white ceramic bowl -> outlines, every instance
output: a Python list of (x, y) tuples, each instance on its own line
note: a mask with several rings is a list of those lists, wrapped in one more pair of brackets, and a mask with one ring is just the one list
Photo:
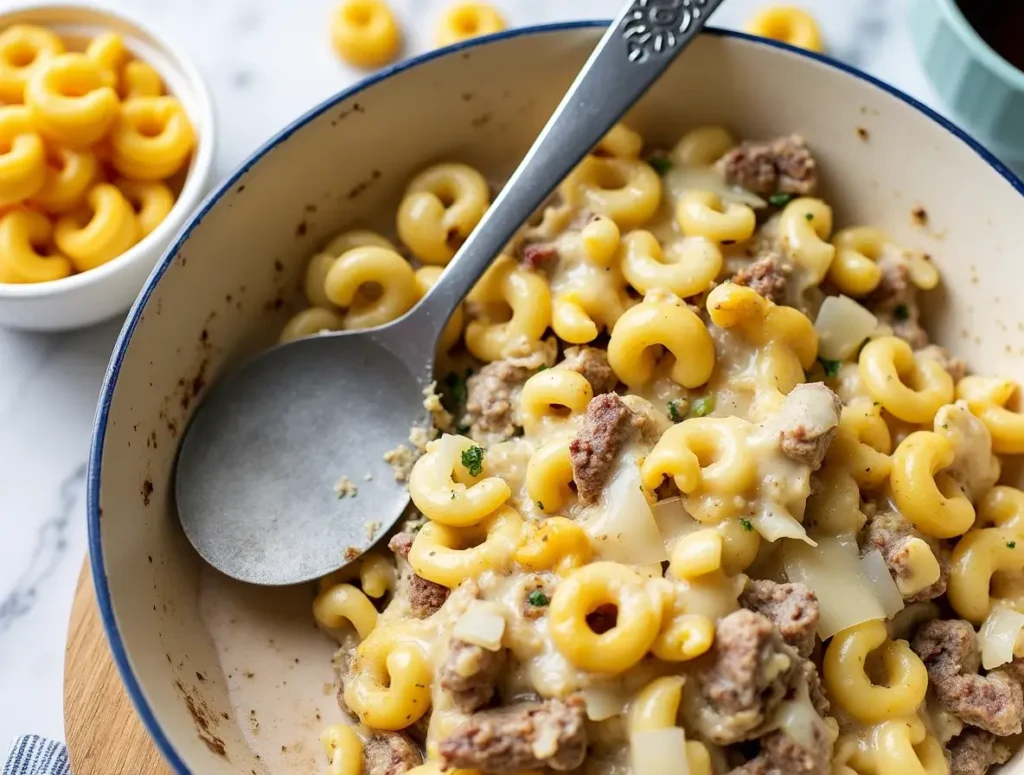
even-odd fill
[[(334, 646), (311, 626), (310, 588), (250, 589), (206, 571), (178, 527), (172, 494), (172, 474), (178, 437), (205, 385), (234, 364), (273, 342), (298, 298), (306, 257), (331, 234), (354, 225), (392, 230), (400, 194), (411, 175), (433, 161), (464, 160), (498, 181), (514, 168), (598, 39), (601, 27), (585, 23), (513, 31), (408, 61), (326, 101), (271, 140), (209, 198), (158, 266), (132, 311), (114, 353), (101, 397), (88, 478), (90, 551), (98, 599), (116, 661), (139, 712), (163, 753), (178, 773), (310, 773), (325, 768), (316, 737), (323, 725), (340, 717), (334, 698), (321, 689), (334, 679), (329, 660)], [(759, 139), (800, 130), (816, 151), (827, 197), (842, 222), (875, 224), (903, 243), (929, 250), (944, 273), (945, 292), (932, 297), (930, 324), (938, 339), (976, 369), (1024, 378), (1020, 333), (1024, 312), (1013, 296), (1024, 283), (1024, 264), (1017, 260), (1024, 237), (1022, 185), (979, 146), (931, 112), (886, 85), (821, 57), (739, 34), (713, 31), (697, 41), (626, 119), (654, 145), (668, 146), (688, 128), (705, 123), (725, 124), (739, 136)], [(922, 205), (930, 216), (927, 228), (914, 225), (911, 212)]]
[(34, 330), (64, 330), (87, 326), (110, 318), (128, 309), (155, 264), (207, 191), (214, 163), (215, 119), (210, 95), (199, 73), (178, 47), (173, 46), (141, 24), (118, 13), (90, 4), (33, 4), (20, 4), (14, 9), (0, 11), (0, 31), (14, 24), (34, 24), (46, 26), (71, 39), (83, 39), (105, 31), (118, 31), (131, 51), (150, 64), (161, 74), (169, 92), (181, 101), (196, 128), (198, 140), (180, 195), (170, 213), (156, 229), (125, 253), (95, 269), (51, 282), (31, 284), (0, 284), (0, 326)]

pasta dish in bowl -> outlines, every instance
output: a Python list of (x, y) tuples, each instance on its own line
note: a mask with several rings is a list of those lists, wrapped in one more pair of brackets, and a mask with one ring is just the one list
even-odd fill
[[(941, 279), (929, 256), (866, 224), (835, 229), (832, 208), (817, 195), (819, 168), (801, 136), (738, 143), (720, 126), (688, 131), (670, 151), (646, 151), (641, 136), (619, 124), (562, 184), (552, 201), (499, 257), (453, 318), (440, 349), (443, 397), (431, 396), (436, 428), (409, 448), (394, 476), (407, 481), (414, 506), (388, 547), (323, 580), (312, 610), (320, 627), (340, 635), (338, 703), (363, 727), (330, 726), (322, 737), (337, 771), (393, 775), (416, 767), (504, 774), (536, 770), (653, 773), (828, 773), (834, 770), (978, 773), (1010, 756), (1007, 737), (1021, 733), (1024, 623), (1012, 586), (1024, 575), (1013, 526), (1024, 517), (1024, 491), (999, 485), (1000, 453), (1014, 450), (1003, 379), (975, 375), (930, 338), (920, 322), (919, 297)], [(344, 232), (311, 260), (304, 285), (311, 307), (296, 314), (282, 336), (386, 322), (410, 309), (487, 206), (487, 180), (470, 166), (445, 162), (414, 176), (398, 209), (398, 237), (422, 268), (414, 269), (391, 241), (373, 232)], [(368, 281), (381, 288), (375, 301), (355, 299)]]
[[(177, 771), (373, 775), (537, 772), (759, 774), (983, 773), (1015, 753), (1022, 717), (1019, 589), (1024, 573), (1024, 492), (1018, 489), (1018, 314), (1012, 304), (1020, 190), (967, 141), (877, 84), (852, 77), (813, 57), (738, 36), (705, 35), (685, 54), (688, 66), (729, 73), (734, 85), (693, 83), (672, 70), (572, 173), (498, 258), (453, 316), (439, 346), (436, 384), (422, 398), (434, 421), (393, 449), (367, 437), (365, 470), (338, 471), (338, 487), (322, 496), (343, 520), (346, 504), (392, 477), (409, 488), (413, 505), (396, 531), (384, 537), (373, 522), (345, 568), (308, 589), (246, 589), (204, 569), (178, 531), (168, 487), (177, 433), (209, 380), (272, 341), (385, 324), (422, 299), (478, 220), (596, 38), (591, 27), (524, 32), (429, 58), (316, 110), (224, 185), (157, 272), (130, 323), (101, 401), (90, 512), (100, 600), (126, 683), (157, 742)], [(434, 101), (415, 116), (424, 141), (411, 143), (392, 115), (424, 90)], [(967, 190), (982, 217), (962, 218)], [(350, 152), (387, 146), (389, 155)]]

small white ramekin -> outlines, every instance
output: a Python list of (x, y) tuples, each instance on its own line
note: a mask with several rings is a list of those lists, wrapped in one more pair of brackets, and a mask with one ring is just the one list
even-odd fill
[(207, 191), (214, 163), (215, 117), (209, 92), (198, 71), (178, 47), (171, 44), (137, 21), (94, 4), (68, 2), (59, 4), (24, 3), (0, 12), (0, 30), (15, 24), (38, 24), (72, 37), (91, 36), (103, 31), (113, 31), (120, 34), (131, 51), (154, 67), (163, 78), (169, 92), (180, 100), (195, 126), (198, 140), (182, 190), (171, 212), (155, 230), (126, 252), (100, 267), (55, 281), (31, 284), (0, 284), (0, 326), (31, 330), (66, 330), (88, 326), (116, 316), (128, 309), (157, 261)]

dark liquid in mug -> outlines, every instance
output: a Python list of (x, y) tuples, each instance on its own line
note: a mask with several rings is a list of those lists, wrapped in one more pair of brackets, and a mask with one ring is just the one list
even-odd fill
[(1024, 0), (957, 0), (957, 4), (968, 21), (979, 35), (983, 39), (1004, 58), (1020, 70), (1024, 70)]

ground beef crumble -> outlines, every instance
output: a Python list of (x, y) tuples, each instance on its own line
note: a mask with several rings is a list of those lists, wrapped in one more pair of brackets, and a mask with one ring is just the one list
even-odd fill
[(454, 637), (450, 642), (448, 653), (438, 672), (440, 687), (449, 694), (455, 707), (463, 713), (471, 713), (486, 706), (493, 696), (502, 672), (506, 664), (506, 650), (492, 651)]
[(591, 385), (595, 396), (614, 391), (619, 381), (609, 365), (606, 351), (598, 348), (584, 346), (567, 348), (564, 353), (564, 358), (557, 366), (578, 372), (586, 378)]
[(957, 383), (966, 375), (967, 371), (966, 363), (961, 359), (952, 356), (949, 351), (942, 347), (937, 345), (929, 345), (917, 351), (918, 355), (931, 358), (937, 361), (950, 375), (954, 382)]
[(929, 343), (928, 334), (919, 322), (920, 314), (917, 298), (917, 288), (910, 279), (910, 273), (906, 260), (899, 256), (882, 255), (877, 263), (881, 271), (881, 280), (876, 289), (863, 300), (864, 306), (875, 314), (881, 324), (890, 326), (896, 336), (907, 341), (914, 350), (925, 348)]
[(736, 273), (732, 278), (732, 282), (744, 286), (749, 287), (766, 299), (776, 304), (784, 304), (786, 300), (786, 294), (790, 269), (781, 263), (781, 257), (776, 254), (763, 256), (753, 262), (746, 268)]
[(376, 731), (364, 741), (364, 775), (400, 775), (422, 764), (423, 760), (418, 748), (411, 738), (400, 732)]
[(495, 775), (542, 768), (560, 771), (573, 770), (584, 762), (587, 749), (587, 734), (585, 726), (585, 703), (581, 695), (573, 695), (565, 700), (551, 699), (540, 702), (527, 702), (473, 714), (449, 735), (440, 741), (438, 748), (443, 769), (457, 768), (478, 770)]
[(948, 743), (950, 775), (984, 775), (992, 765), (1005, 763), (1011, 757), (1013, 751), (1010, 745), (989, 732), (973, 727), (967, 727), (962, 733)]
[(802, 661), (794, 649), (787, 645), (769, 619), (760, 614), (742, 608), (720, 620), (707, 667), (699, 676), (701, 695), (704, 701), (697, 719), (700, 732), (715, 744), (725, 745), (758, 737), (766, 720), (785, 698)]
[(829, 775), (832, 744), (822, 727), (816, 727), (813, 731), (813, 745), (807, 746), (797, 741), (782, 731), (773, 732), (766, 735), (760, 740), (760, 753), (753, 759), (745, 764), (730, 771), (727, 775)]
[(466, 386), (467, 395), (465, 413), (461, 423), (470, 427), (470, 436), (477, 440), (500, 441), (514, 436), (522, 429), (516, 413), (519, 392), (526, 381), (542, 367), (549, 367), (554, 364), (544, 352), (538, 352), (526, 357), (505, 359), (488, 363), (467, 379)]
[(821, 382), (796, 385), (785, 399), (776, 420), (779, 428), (779, 442), (781, 450), (787, 457), (807, 465), (812, 473), (819, 469), (837, 431), (842, 405), (839, 397)]
[(1024, 696), (1020, 683), (1004, 670), (994, 670), (983, 676), (979, 675), (980, 659), (977, 649), (974, 627), (964, 620), (934, 620), (922, 625), (913, 639), (912, 648), (923, 661), (928, 671), (929, 681), (941, 706), (969, 725), (981, 728), (998, 736), (1018, 734), (1022, 731), (1022, 718), (1024, 714)]
[(523, 246), (522, 253), (522, 260), (525, 265), (532, 269), (539, 269), (544, 268), (549, 262), (559, 259), (559, 254), (556, 248), (549, 243), (530, 243)]
[(816, 641), (816, 629), (820, 615), (819, 605), (815, 595), (806, 585), (789, 583), (783, 584), (768, 580), (749, 580), (738, 601), (743, 607), (765, 616), (773, 623), (786, 643), (794, 648), (803, 658), (810, 656)]
[(420, 619), (428, 618), (439, 610), (448, 598), (450, 591), (447, 587), (428, 580), (413, 572), (407, 561), (416, 533), (404, 531), (396, 534), (390, 539), (388, 546), (398, 559), (404, 561), (399, 565), (400, 571), (398, 597), (404, 597), (408, 600), (411, 616)]
[(727, 152), (718, 162), (718, 166), (728, 182), (760, 195), (768, 196), (777, 193), (787, 193), (802, 196), (812, 195), (816, 190), (818, 182), (817, 165), (802, 136), (794, 134), (766, 142), (745, 142)]
[[(877, 549), (881, 554), (893, 578), (907, 603), (934, 599), (945, 593), (948, 580), (950, 564), (949, 551), (936, 540), (922, 534), (897, 511), (876, 512), (861, 532), (860, 543), (862, 551), (867, 552)], [(932, 584), (920, 590), (910, 590), (907, 585), (913, 571), (909, 547), (914, 539), (924, 540), (938, 561), (940, 572), (939, 578)]]
[(607, 393), (595, 397), (588, 404), (582, 425), (577, 435), (570, 443), (570, 454), (575, 482), (580, 503), (588, 505), (597, 501), (616, 464), (619, 452), (624, 445), (638, 430), (638, 416), (626, 406), (617, 394)]

